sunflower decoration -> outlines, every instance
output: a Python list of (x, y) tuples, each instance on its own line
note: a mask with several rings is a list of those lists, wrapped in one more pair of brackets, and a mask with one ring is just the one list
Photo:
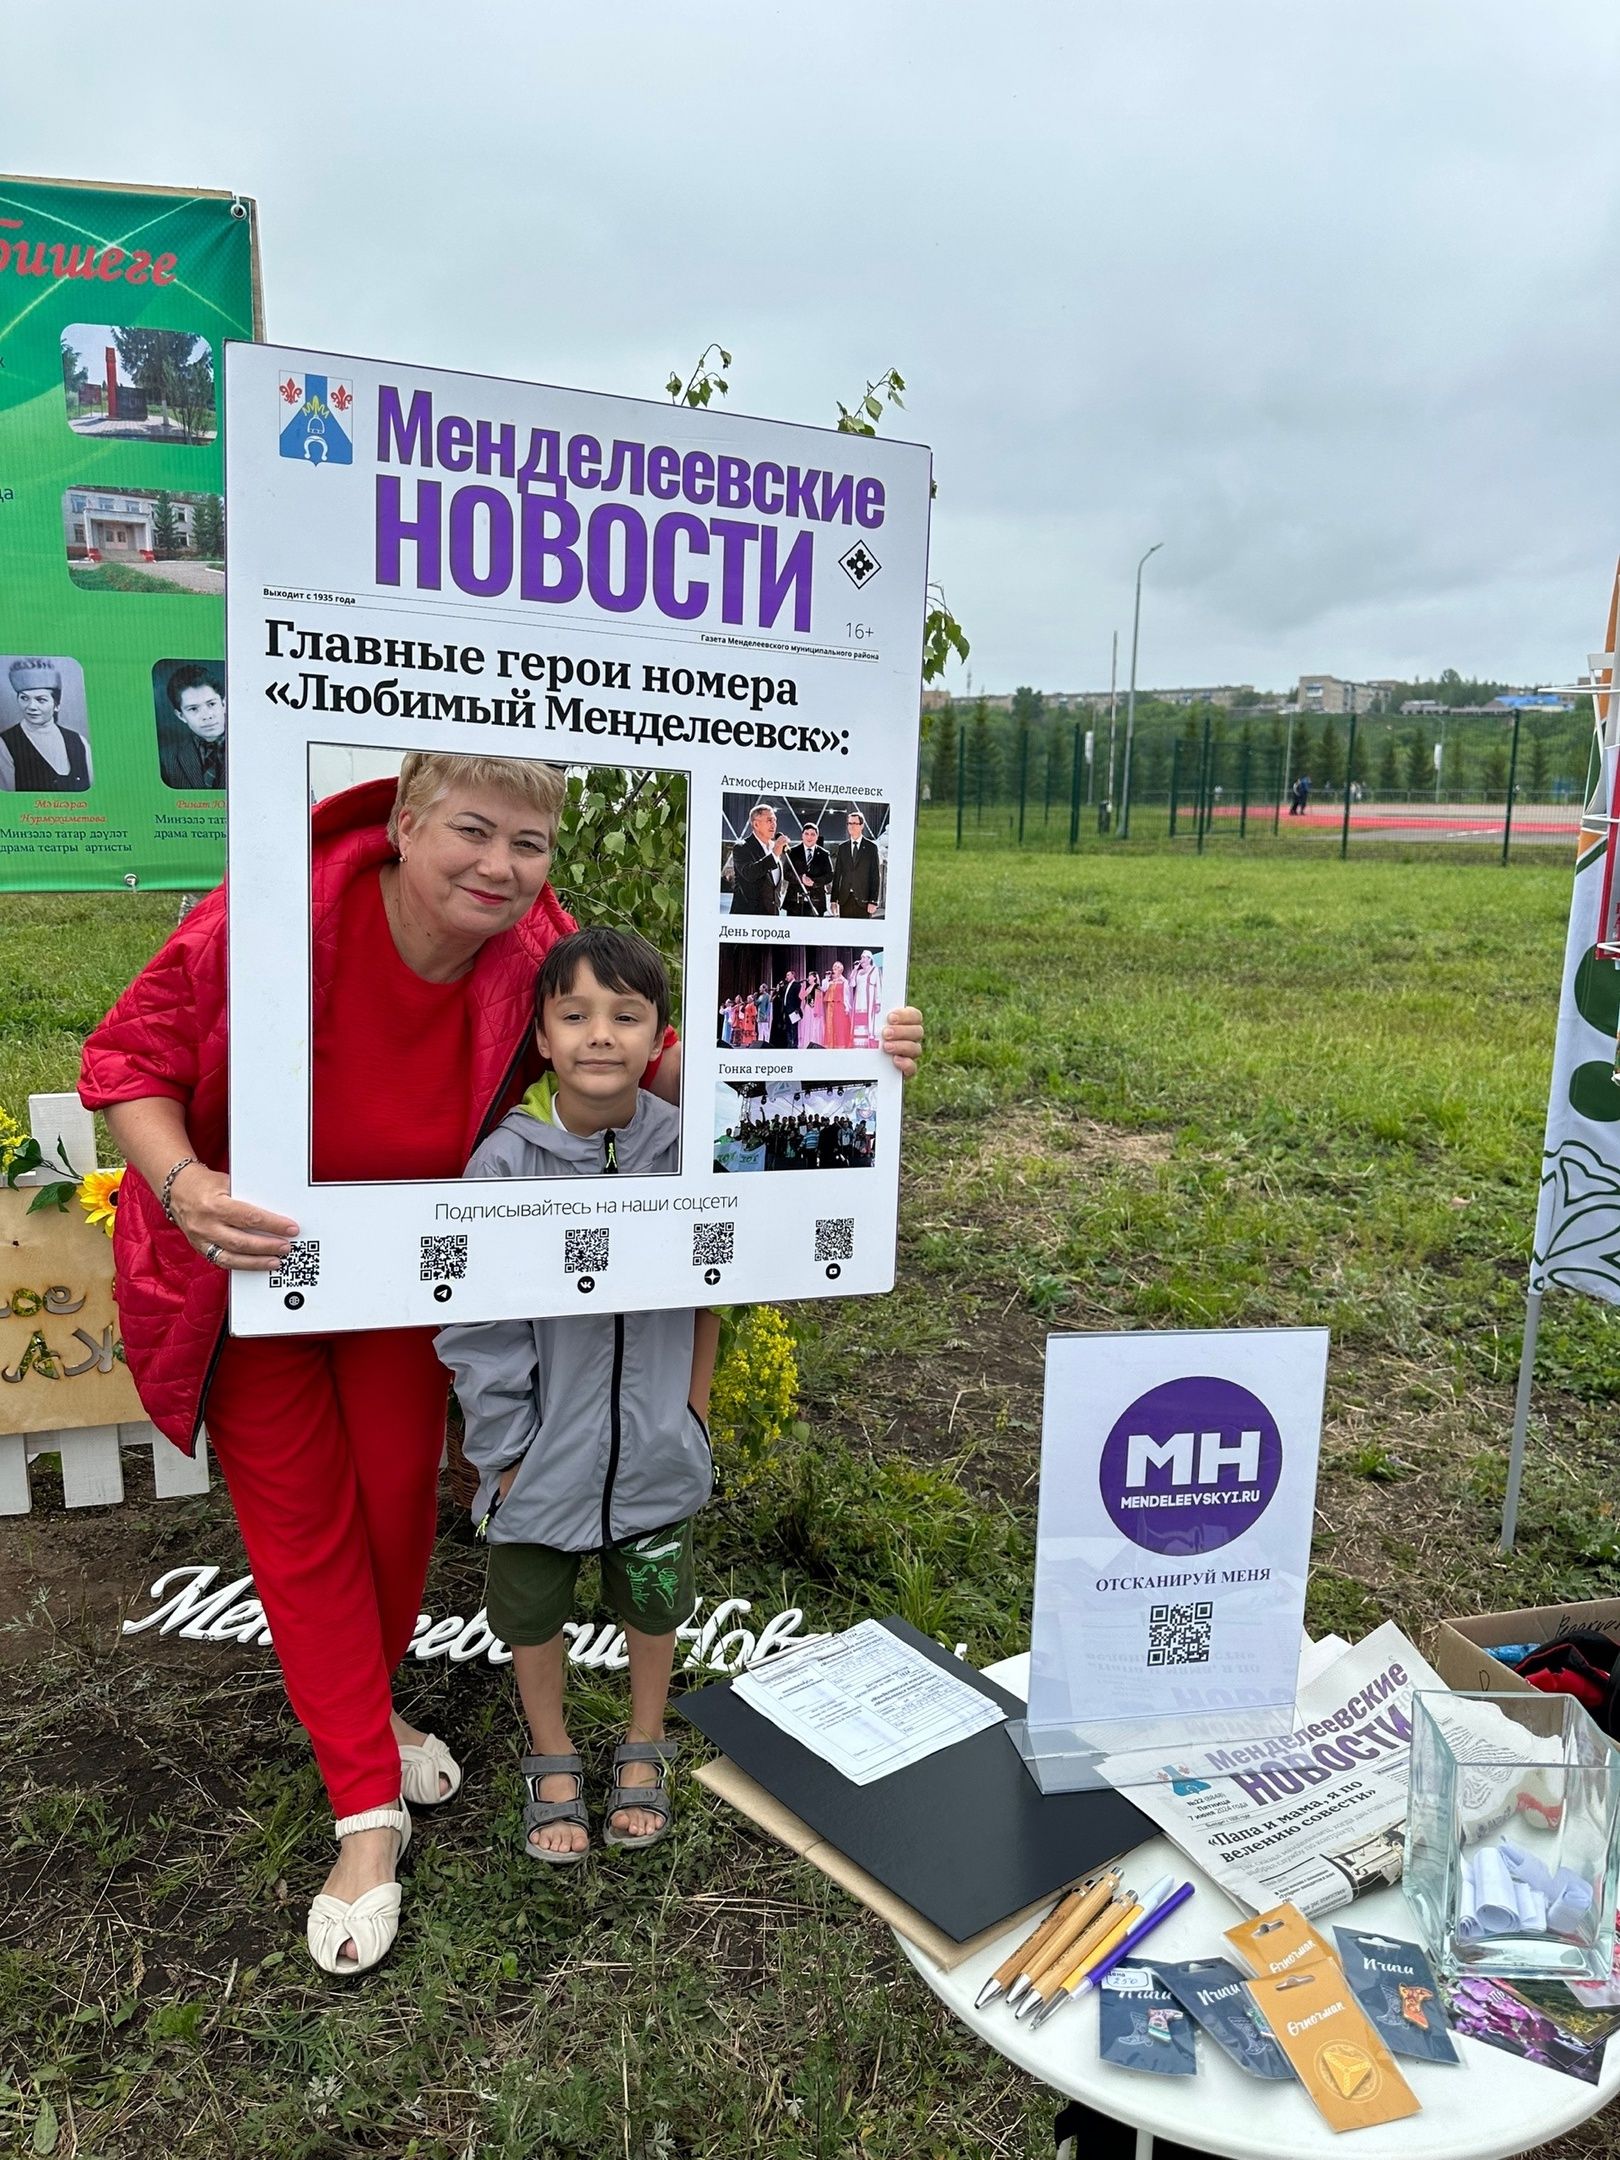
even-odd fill
[(117, 1207), (124, 1170), (121, 1166), (110, 1170), (96, 1170), (87, 1174), (78, 1185), (77, 1197), (90, 1225), (102, 1227), (109, 1238), (113, 1235)]

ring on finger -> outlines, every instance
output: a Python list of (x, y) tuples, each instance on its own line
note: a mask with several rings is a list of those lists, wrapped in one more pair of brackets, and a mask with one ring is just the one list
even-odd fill
[(205, 1249), (204, 1257), (210, 1264), (223, 1265), (222, 1247), (216, 1242), (212, 1242)]

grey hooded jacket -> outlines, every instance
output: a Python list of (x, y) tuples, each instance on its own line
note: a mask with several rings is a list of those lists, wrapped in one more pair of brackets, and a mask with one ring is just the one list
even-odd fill
[[(713, 1489), (713, 1467), (706, 1428), (689, 1403), (694, 1327), (692, 1310), (627, 1314), (587, 1313), (450, 1326), (435, 1336), (436, 1353), (451, 1371), (465, 1421), (465, 1454), (481, 1475), (471, 1514), (493, 1540), (584, 1552), (675, 1524), (705, 1505)], [(676, 1168), (680, 1116), (674, 1107), (642, 1090), (631, 1123), (613, 1134), (570, 1135), (552, 1118), (553, 1076), (548, 1075), (477, 1149), (465, 1174), (470, 1179), (655, 1173)], [(516, 1462), (521, 1466), (504, 1502), (496, 1503), (498, 1476)]]

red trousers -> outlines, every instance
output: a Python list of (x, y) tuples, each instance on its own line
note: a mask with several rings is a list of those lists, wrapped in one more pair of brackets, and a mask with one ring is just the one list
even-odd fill
[(432, 1329), (417, 1328), (306, 1338), (227, 1339), (207, 1395), (208, 1438), (226, 1479), (293, 1709), (308, 1732), (337, 1817), (398, 1803), (401, 1762), (390, 1724), (392, 1673), (407, 1649), (418, 1617), (435, 1531), (439, 1463), (444, 1439), (448, 1375), (432, 1352)]

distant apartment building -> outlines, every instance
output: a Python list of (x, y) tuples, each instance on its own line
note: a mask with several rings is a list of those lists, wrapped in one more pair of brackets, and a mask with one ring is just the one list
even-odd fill
[(1324, 674), (1320, 675), (1302, 675), (1298, 680), (1295, 702), (1301, 713), (1327, 715), (1364, 714), (1373, 710), (1394, 685), (1389, 679), (1359, 682)]

